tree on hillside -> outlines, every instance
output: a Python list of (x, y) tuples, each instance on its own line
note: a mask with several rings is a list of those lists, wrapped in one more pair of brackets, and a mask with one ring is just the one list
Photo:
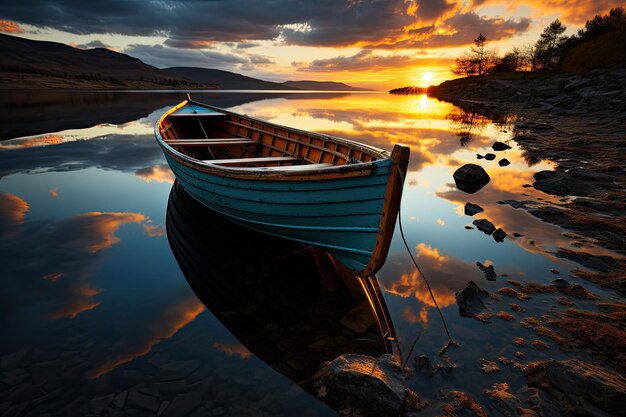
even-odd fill
[(541, 70), (549, 70), (553, 68), (558, 61), (560, 56), (560, 50), (567, 37), (561, 35), (565, 32), (566, 27), (557, 19), (546, 27), (535, 45), (535, 55), (536, 69)]
[(463, 57), (456, 59), (456, 64), (451, 68), (452, 74), (467, 76), (476, 75), (480, 76), (489, 72), (491, 61), (491, 52), (486, 49), (486, 38), (481, 32), (478, 37), (474, 41), (474, 45), (471, 47), (469, 52), (464, 53)]

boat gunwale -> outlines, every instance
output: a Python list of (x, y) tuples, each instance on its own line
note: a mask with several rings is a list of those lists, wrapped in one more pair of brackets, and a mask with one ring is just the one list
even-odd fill
[[(251, 180), (298, 181), (315, 181), (371, 175), (375, 166), (390, 160), (391, 153), (381, 149), (342, 138), (303, 130), (273, 123), (233, 112), (192, 100), (187, 99), (165, 112), (157, 121), (154, 128), (155, 136), (159, 144), (165, 152), (182, 164), (206, 174)], [(296, 170), (283, 170), (277, 169), (269, 170), (264, 167), (234, 167), (222, 166), (193, 158), (178, 151), (168, 144), (160, 132), (160, 127), (166, 118), (188, 104), (195, 104), (230, 116), (243, 117), (251, 121), (271, 126), (271, 127), (290, 131), (297, 134), (306, 135), (322, 140), (336, 143), (354, 148), (375, 156), (378, 160), (352, 164), (328, 166), (316, 169)], [(202, 113), (197, 115), (202, 118)]]

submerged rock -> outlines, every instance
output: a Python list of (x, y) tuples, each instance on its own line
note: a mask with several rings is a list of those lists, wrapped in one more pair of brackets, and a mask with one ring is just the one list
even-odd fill
[(470, 194), (477, 192), (490, 182), (490, 178), (486, 171), (481, 166), (473, 164), (466, 164), (455, 171), (453, 175), (454, 180), (457, 187), (460, 190)]
[(481, 206), (468, 202), (465, 204), (464, 211), (465, 215), (472, 216), (476, 214), (484, 211), (484, 210)]
[(481, 289), (474, 281), (470, 281), (462, 291), (455, 293), (456, 302), (459, 308), (459, 314), (463, 317), (473, 317), (486, 308), (485, 301), (493, 299), (493, 296), (488, 291)]
[(358, 408), (363, 415), (376, 416), (398, 415), (403, 405), (406, 391), (406, 386), (401, 367), (390, 354), (385, 354), (378, 358), (363, 355), (351, 354), (345, 354), (324, 365), (315, 378), (319, 393), (325, 393), (325, 402), (340, 404), (349, 401), (352, 408)]
[(579, 360), (572, 359), (563, 361), (552, 360), (536, 366), (527, 371), (528, 384), (539, 388), (545, 391), (554, 399), (565, 414), (578, 414), (583, 410), (587, 410), (587, 414), (601, 414), (597, 409), (612, 415), (622, 415), (626, 401), (626, 379), (621, 375), (610, 370), (606, 367), (588, 363)]
[(504, 143), (497, 141), (492, 145), (492, 149), (495, 151), (502, 151), (510, 149), (512, 147)]
[(477, 267), (482, 271), (485, 277), (488, 281), (495, 281), (497, 276), (497, 274), (494, 269), (493, 265), (486, 266), (484, 265), (480, 262), (476, 262)]
[(489, 221), (485, 219), (478, 219), (474, 221), (473, 222), (473, 223), (477, 228), (479, 230), (486, 234), (491, 235), (496, 229), (494, 225)]

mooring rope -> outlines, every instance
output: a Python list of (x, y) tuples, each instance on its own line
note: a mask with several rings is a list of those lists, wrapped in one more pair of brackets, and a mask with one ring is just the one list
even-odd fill
[[(451, 346), (459, 348), (460, 344), (454, 341), (450, 333), (445, 319), (434, 295), (428, 280), (415, 259), (405, 237), (402, 224), (401, 201), (398, 210), (399, 227), (401, 236), (406, 249), (414, 265), (424, 281), (430, 294), (430, 296), (439, 314), (448, 338), (448, 341), (444, 347), (439, 351), (438, 356), (442, 356)], [(402, 184), (404, 184), (405, 177), (399, 165), (396, 165)]]

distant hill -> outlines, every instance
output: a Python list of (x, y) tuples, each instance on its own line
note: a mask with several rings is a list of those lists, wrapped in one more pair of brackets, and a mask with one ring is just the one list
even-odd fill
[(367, 91), (369, 90), (350, 86), (346, 84), (337, 82), (299, 81), (289, 81), (282, 83), (271, 82), (258, 79), (227, 71), (193, 67), (172, 67), (163, 70), (173, 75), (183, 77), (198, 83), (204, 83), (217, 84), (224, 89), (255, 89), (266, 90), (270, 89), (275, 90), (314, 90), (337, 91)]
[(214, 69), (210, 69), (193, 67), (174, 67), (164, 69), (165, 72), (173, 76), (182, 77), (198, 83), (215, 84), (224, 89), (248, 89), (271, 90), (286, 90), (293, 88), (280, 83), (276, 83), (257, 79), (232, 72)]
[(307, 90), (315, 90), (338, 91), (372, 91), (367, 89), (355, 87), (350, 86), (346, 84), (338, 82), (332, 82), (326, 81), (322, 82), (318, 81), (310, 81), (308, 80), (304, 81), (287, 81), (282, 84), (291, 88)]
[(31, 40), (0, 33), (0, 88), (40, 88), (44, 87), (57, 88), (159, 88), (198, 88), (197, 84), (174, 74), (170, 74), (130, 56), (101, 48), (82, 50), (61, 43)]

